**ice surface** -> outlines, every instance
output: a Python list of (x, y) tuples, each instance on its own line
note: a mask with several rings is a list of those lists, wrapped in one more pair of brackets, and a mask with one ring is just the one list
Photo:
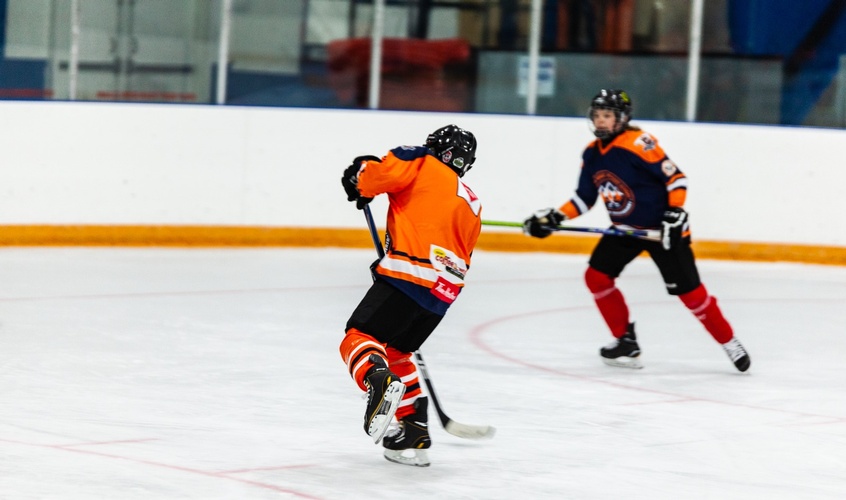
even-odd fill
[(296, 499), (519, 499), (538, 498), (607, 499), (787, 499), (846, 498), (846, 267), (699, 261), (702, 278), (752, 356), (750, 372), (740, 375), (720, 348), (678, 300), (665, 294), (659, 274), (649, 259), (637, 259), (618, 281), (636, 321), (645, 367), (637, 372), (601, 364), (597, 350), (611, 339), (583, 283), (586, 256), (476, 252), (466, 289), (422, 351), (447, 414), (462, 423), (495, 425), (498, 435), (491, 441), (466, 441), (444, 433), (432, 415), (431, 468), (413, 468), (389, 463), (361, 428), (364, 403), (337, 353), (345, 321), (369, 285), (373, 251), (334, 249), (211, 249), (9, 248), (0, 250), (0, 499)]

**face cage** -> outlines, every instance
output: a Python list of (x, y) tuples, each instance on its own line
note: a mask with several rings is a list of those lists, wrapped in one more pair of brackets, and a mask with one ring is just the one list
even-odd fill
[[(593, 135), (600, 139), (606, 139), (614, 136), (623, 131), (628, 123), (628, 116), (623, 114), (621, 110), (617, 108), (608, 106), (596, 106), (590, 105), (586, 113), (586, 116), (588, 120), (588, 127)], [(614, 112), (615, 118), (615, 124), (613, 130), (609, 131), (603, 131), (597, 132), (593, 118), (593, 112), (599, 109), (610, 110)]]

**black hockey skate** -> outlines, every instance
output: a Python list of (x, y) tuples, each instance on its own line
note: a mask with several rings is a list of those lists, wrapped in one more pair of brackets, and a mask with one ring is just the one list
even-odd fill
[(414, 413), (401, 419), (398, 426), (392, 428), (384, 438), (382, 442), (385, 449), (383, 454), (387, 460), (400, 464), (424, 467), (431, 465), (425, 450), (432, 446), (428, 430), (428, 398), (420, 397), (414, 403)]
[(608, 365), (613, 366), (637, 369), (644, 368), (638, 359), (641, 353), (639, 346), (636, 340), (636, 335), (634, 329), (634, 323), (630, 323), (625, 334), (607, 346), (600, 349), (600, 354), (604, 363)]
[(365, 376), (364, 384), (367, 388), (367, 403), (364, 421), (364, 429), (375, 443), (379, 443), (391, 422), (405, 391), (405, 386), (396, 375), (391, 372), (382, 358), (376, 355), (371, 355), (369, 359), (374, 365)]
[(746, 372), (749, 368), (751, 364), (751, 360), (745, 349), (736, 338), (732, 338), (731, 340), (721, 345), (738, 370), (741, 372)]

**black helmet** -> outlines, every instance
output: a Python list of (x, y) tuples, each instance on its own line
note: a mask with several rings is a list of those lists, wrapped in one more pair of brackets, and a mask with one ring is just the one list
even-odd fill
[[(601, 89), (597, 95), (592, 98), (588, 113), (588, 118), (590, 122), (591, 129), (596, 137), (603, 139), (607, 139), (616, 135), (624, 130), (631, 118), (632, 114), (632, 103), (630, 98), (624, 90), (614, 89)], [(614, 111), (617, 121), (615, 128), (611, 131), (605, 130), (596, 130), (593, 124), (593, 112), (598, 109), (605, 109)]]
[(476, 159), (475, 155), (477, 144), (475, 137), (471, 132), (462, 129), (455, 125), (447, 125), (429, 134), (426, 140), (425, 146), (430, 149), (439, 160), (451, 168), (461, 177), (469, 170)]

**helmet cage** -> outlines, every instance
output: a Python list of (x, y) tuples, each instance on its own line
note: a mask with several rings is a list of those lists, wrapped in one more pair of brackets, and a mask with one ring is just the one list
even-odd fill
[[(587, 116), (590, 129), (595, 136), (604, 140), (615, 136), (622, 132), (626, 127), (631, 119), (632, 109), (631, 101), (627, 93), (622, 90), (612, 90), (602, 89), (592, 100), (587, 112)], [(615, 124), (612, 130), (596, 129), (594, 122), (594, 116), (595, 110), (613, 110), (616, 119)]]

